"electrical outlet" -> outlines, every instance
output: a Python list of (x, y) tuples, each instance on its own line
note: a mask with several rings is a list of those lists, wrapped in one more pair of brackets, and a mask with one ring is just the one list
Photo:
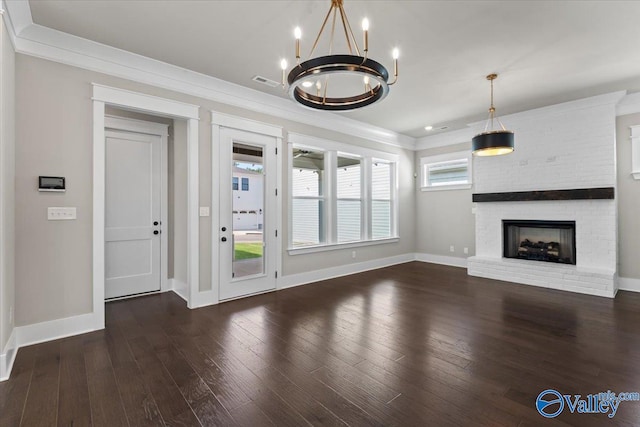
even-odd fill
[(210, 211), (209, 207), (200, 207), (199, 210), (199, 216), (202, 217), (206, 217), (210, 216)]
[(452, 244), (450, 247), (450, 252), (454, 252), (455, 250), (454, 246)]
[(351, 255), (354, 260), (356, 257), (356, 251), (352, 251), (352, 254)]
[(467, 247), (466, 246), (463, 250), (464, 254), (468, 254), (468, 252), (469, 252)]

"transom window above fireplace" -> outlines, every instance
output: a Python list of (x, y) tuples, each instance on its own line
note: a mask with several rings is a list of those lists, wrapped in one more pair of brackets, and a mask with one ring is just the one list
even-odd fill
[(534, 261), (541, 261), (576, 265), (575, 221), (518, 220), (503, 220), (503, 231), (504, 235), (503, 252), (505, 258), (513, 258)]

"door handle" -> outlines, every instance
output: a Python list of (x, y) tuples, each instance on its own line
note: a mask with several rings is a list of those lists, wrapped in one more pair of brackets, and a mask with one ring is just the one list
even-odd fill
[(154, 221), (153, 224), (154, 226), (158, 226), (159, 224), (159, 222), (158, 221)]
[(226, 237), (222, 237), (221, 240), (222, 242), (226, 242), (227, 240), (227, 238)]
[(222, 227), (221, 230), (222, 231), (224, 232), (228, 229), (226, 227)]
[(153, 234), (156, 235), (160, 234), (160, 231), (159, 230), (155, 230), (154, 229)]

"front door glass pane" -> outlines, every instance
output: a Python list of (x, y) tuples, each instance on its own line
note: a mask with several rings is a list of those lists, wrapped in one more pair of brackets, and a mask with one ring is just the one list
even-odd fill
[(264, 216), (264, 175), (263, 152), (262, 147), (243, 144), (234, 143), (233, 148), (232, 181), (233, 250), (233, 278), (235, 279), (243, 277), (264, 274), (264, 256), (265, 242), (263, 234)]

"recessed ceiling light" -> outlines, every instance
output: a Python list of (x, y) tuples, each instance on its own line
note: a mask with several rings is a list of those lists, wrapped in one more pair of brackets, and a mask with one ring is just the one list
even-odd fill
[(310, 81), (304, 81), (302, 84), (303, 87), (308, 88), (314, 85), (314, 83)]
[(431, 131), (433, 128), (433, 126), (426, 126), (423, 128), (427, 131)]

